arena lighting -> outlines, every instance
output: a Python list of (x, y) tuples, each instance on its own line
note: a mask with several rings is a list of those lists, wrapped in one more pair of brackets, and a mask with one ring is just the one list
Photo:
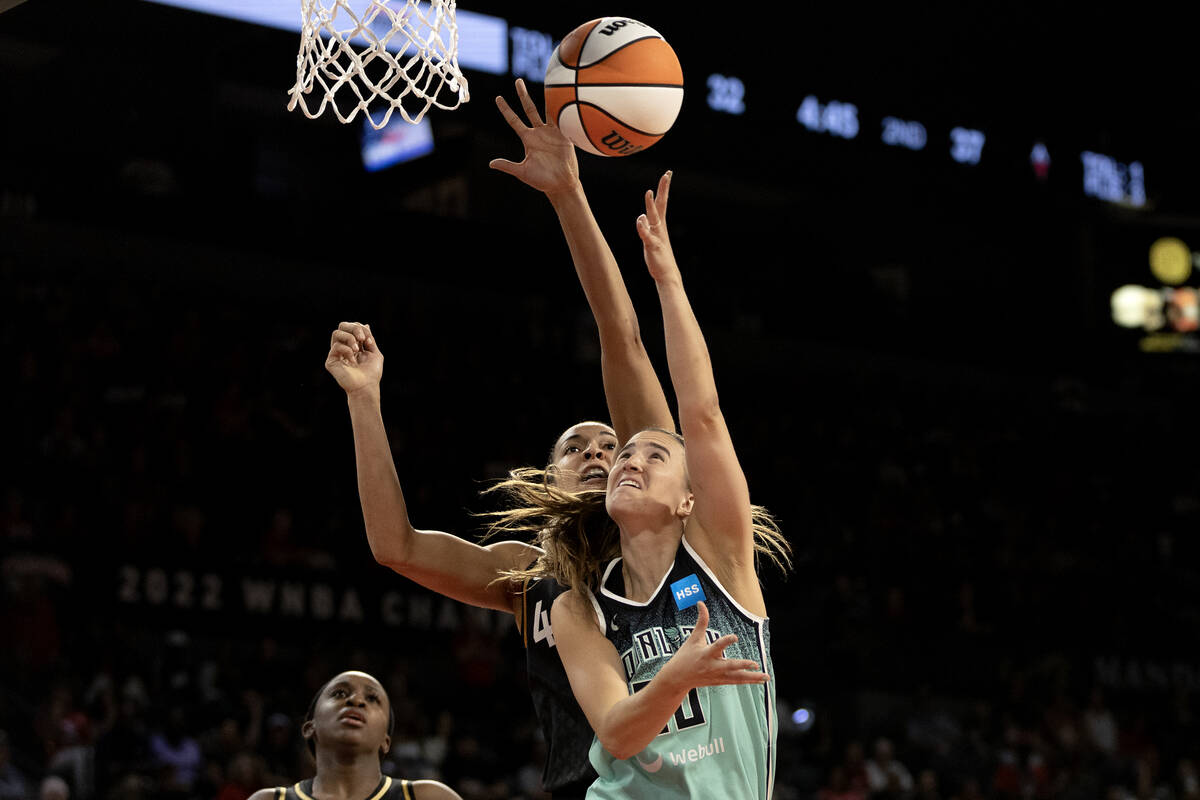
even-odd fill
[(1114, 291), (1111, 297), (1112, 319), (1120, 326), (1128, 328), (1145, 328), (1149, 330), (1160, 328), (1163, 322), (1163, 300), (1159, 293), (1141, 286), (1133, 285), (1125, 285)]
[(1164, 283), (1175, 286), (1183, 284), (1191, 275), (1193, 256), (1187, 245), (1176, 237), (1162, 237), (1153, 242), (1149, 251), (1149, 262), (1152, 274)]
[(802, 706), (795, 709), (790, 716), (790, 720), (795, 731), (801, 733), (805, 733), (812, 729), (815, 723), (815, 712), (809, 708)]

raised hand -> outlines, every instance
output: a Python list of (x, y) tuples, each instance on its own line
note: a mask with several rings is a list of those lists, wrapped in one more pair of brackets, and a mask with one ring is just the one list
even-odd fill
[(342, 322), (332, 334), (330, 349), (324, 366), (348, 394), (366, 388), (377, 388), (381, 379), (384, 358), (375, 341), (368, 325), (355, 322)]
[(697, 604), (698, 618), (693, 631), (663, 669), (662, 674), (670, 672), (669, 679), (684, 690), (692, 687), (734, 684), (762, 684), (770, 679), (767, 673), (760, 671), (758, 663), (752, 660), (736, 659), (725, 659), (724, 649), (739, 640), (735, 634), (725, 635), (708, 644), (706, 634), (709, 616), (705, 603), (701, 602)]
[(643, 253), (650, 274), (657, 281), (674, 276), (679, 272), (670, 243), (666, 222), (666, 213), (672, 172), (668, 171), (660, 178), (656, 192), (649, 190), (645, 193), (645, 212), (637, 218), (637, 231), (643, 243)]
[(573, 190), (579, 183), (578, 163), (574, 146), (552, 122), (544, 122), (523, 81), (518, 79), (516, 83), (516, 93), (529, 123), (525, 124), (501, 96), (496, 96), (496, 103), (504, 119), (519, 137), (524, 147), (524, 159), (518, 163), (503, 159), (494, 159), (488, 164), (491, 168), (512, 175), (528, 185), (549, 195)]

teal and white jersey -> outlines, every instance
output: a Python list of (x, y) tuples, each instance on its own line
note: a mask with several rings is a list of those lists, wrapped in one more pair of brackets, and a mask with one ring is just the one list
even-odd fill
[(777, 727), (775, 716), (775, 677), (770, 655), (768, 620), (750, 613), (731, 598), (712, 572), (684, 538), (671, 568), (647, 603), (638, 603), (625, 599), (620, 557), (607, 564), (598, 594), (590, 595), (600, 623), (622, 659), (630, 694), (646, 686), (692, 631), (697, 619), (696, 601), (703, 600), (709, 610), (708, 641), (734, 632), (740, 640), (726, 649), (726, 657), (755, 660), (772, 678), (767, 684), (702, 687), (693, 689), (665, 728), (646, 749), (631, 759), (617, 760), (594, 739), (588, 756), (599, 777), (588, 791), (587, 800), (662, 800), (672, 798), (721, 798), (725, 800), (768, 800), (773, 789)]

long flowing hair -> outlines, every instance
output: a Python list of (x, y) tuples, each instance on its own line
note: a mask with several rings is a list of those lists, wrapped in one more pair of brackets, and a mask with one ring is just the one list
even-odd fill
[[(543, 550), (543, 554), (527, 568), (503, 571), (497, 579), (517, 581), (550, 577), (567, 588), (585, 587), (593, 591), (598, 590), (602, 569), (612, 559), (620, 555), (620, 534), (618, 526), (606, 512), (604, 490), (566, 491), (555, 482), (555, 470), (552, 466), (544, 469), (526, 468), (512, 470), (506, 479), (486, 489), (484, 493), (498, 493), (506, 499), (508, 508), (480, 515), (491, 520), (486, 537), (509, 534), (528, 540)], [(792, 568), (791, 547), (774, 518), (764, 506), (751, 505), (756, 569), (764, 559), (785, 574)]]
[(555, 481), (556, 469), (552, 466), (543, 469), (523, 468), (511, 470), (506, 479), (486, 489), (484, 493), (496, 493), (505, 498), (507, 509), (480, 514), (491, 520), (486, 537), (509, 534), (528, 540), (544, 551), (528, 568), (503, 571), (498, 578), (516, 581), (551, 577), (564, 586), (597, 589), (601, 570), (608, 561), (620, 555), (620, 536), (618, 527), (605, 510), (605, 490), (569, 491), (559, 487)]

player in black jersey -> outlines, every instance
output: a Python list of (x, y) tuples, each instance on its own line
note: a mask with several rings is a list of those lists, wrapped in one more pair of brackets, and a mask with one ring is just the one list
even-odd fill
[[(377, 561), (426, 587), (463, 602), (513, 614), (525, 644), (531, 695), (549, 749), (542, 782), (556, 799), (582, 797), (595, 775), (586, 757), (593, 735), (571, 692), (555, 647), (550, 611), (562, 587), (552, 580), (495, 580), (503, 573), (524, 570), (543, 555), (541, 550), (521, 541), (500, 541), (483, 547), (451, 534), (415, 528), (410, 521), (382, 420), (379, 387), (384, 359), (368, 325), (345, 321), (333, 332), (326, 367), (346, 392), (353, 425), (360, 496), (369, 544)], [(525, 157), (518, 163), (497, 158), (490, 165), (545, 193), (556, 212), (584, 292), (599, 327), (603, 381), (612, 425), (586, 421), (568, 428), (556, 441), (548, 461), (557, 485), (564, 490), (604, 490), (617, 443), (647, 425), (675, 429), (666, 398), (640, 338), (636, 315), (614, 258), (592, 214), (580, 181), (574, 147), (554, 125), (543, 122), (522, 81), (515, 88), (529, 124), (525, 124), (501, 97), (496, 100), (502, 116), (522, 141)], [(665, 175), (659, 191), (664, 194), (670, 178)]]
[(382, 775), (380, 767), (383, 756), (389, 751), (394, 719), (389, 697), (377, 680), (364, 672), (348, 671), (335, 676), (314, 695), (300, 731), (316, 761), (316, 776), (290, 786), (258, 790), (249, 800), (329, 800), (333, 798), (348, 800), (462, 800), (461, 796), (443, 783), (430, 780), (409, 781)]
[[(776, 731), (767, 609), (756, 569), (760, 555), (786, 569), (790, 548), (768, 513), (750, 502), (749, 489), (721, 411), (707, 345), (687, 297), (665, 228), (666, 203), (661, 182), (659, 196), (647, 191), (645, 212), (637, 221), (647, 267), (656, 284), (663, 315), (667, 358), (685, 439), (670, 430), (651, 428), (634, 433), (615, 456), (606, 492), (562, 493), (535, 470), (519, 471), (501, 485), (515, 502), (499, 515), (501, 530), (527, 530), (533, 519), (548, 555), (528, 574), (565, 578), (571, 588), (557, 598), (553, 611), (558, 649), (575, 695), (596, 732), (590, 758), (599, 776), (586, 795), (591, 800), (679, 800), (698, 797), (768, 800), (772, 793)], [(616, 538), (620, 555), (606, 561), (600, 554)]]
[(550, 615), (554, 600), (566, 590), (552, 578), (523, 581), (520, 597), (521, 609), (518, 619), (526, 654), (526, 669), (532, 701), (547, 744), (547, 752), (543, 775), (543, 783), (555, 798), (582, 799), (596, 775), (586, 756), (593, 737), (593, 731), (575, 699), (556, 648)]

